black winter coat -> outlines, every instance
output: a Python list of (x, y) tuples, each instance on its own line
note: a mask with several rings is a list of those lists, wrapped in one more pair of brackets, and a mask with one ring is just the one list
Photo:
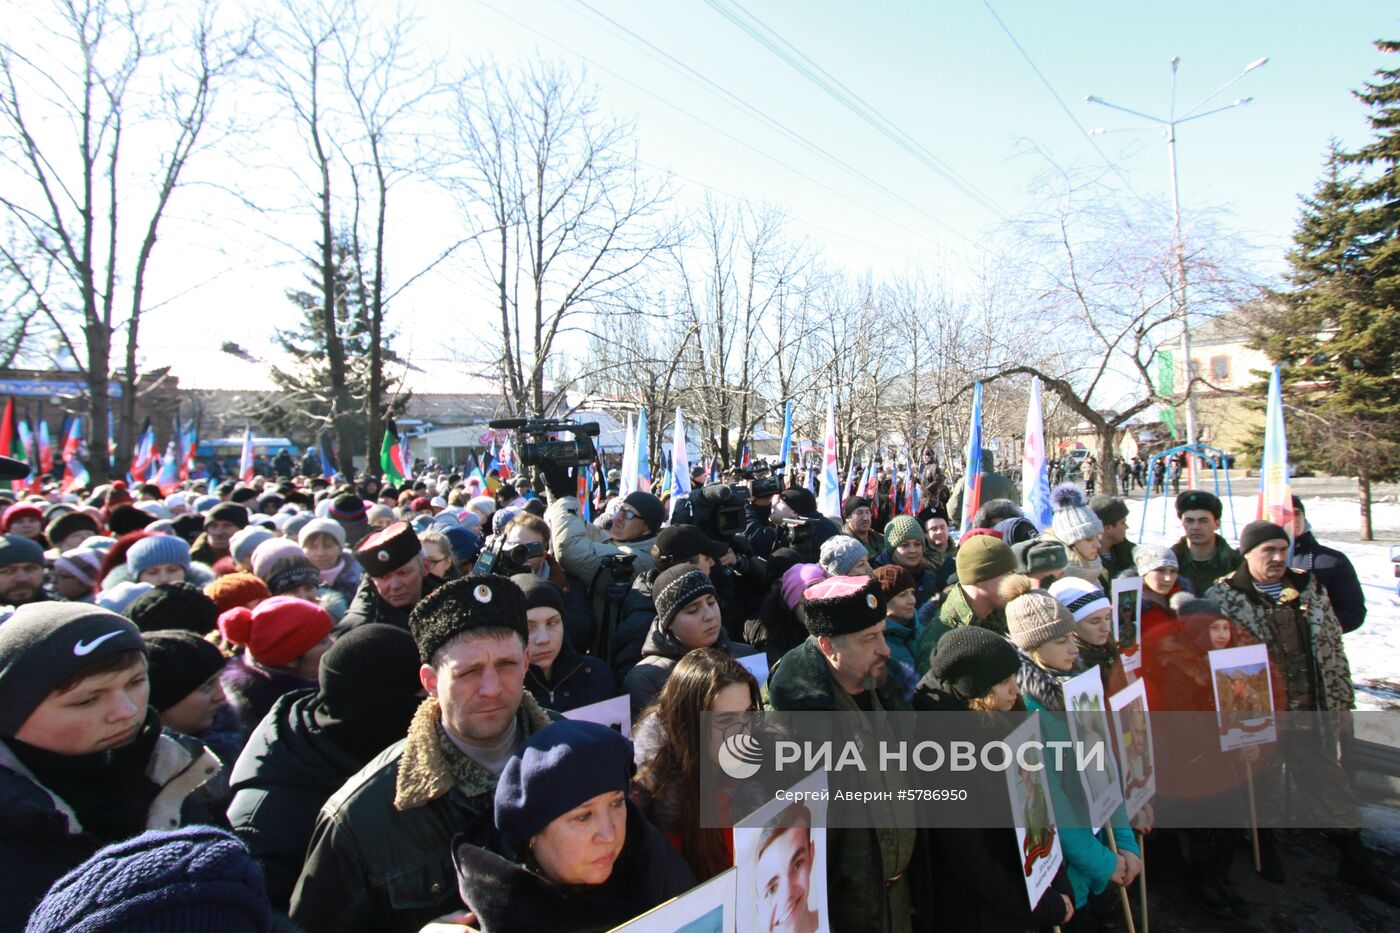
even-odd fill
[(525, 686), (540, 706), (560, 713), (617, 696), (619, 691), (612, 673), (599, 659), (583, 655), (576, 651), (566, 635), (563, 639), (560, 650), (551, 668), (551, 676), (547, 678), (538, 666), (529, 666), (525, 679)]
[[(364, 574), (347, 611), (336, 627), (342, 632), (358, 625), (378, 622), (393, 625), (408, 631), (408, 620), (413, 606), (401, 608), (391, 606), (380, 597), (369, 574)], [(423, 591), (424, 597), (443, 582), (442, 578), (427, 573), (424, 578)]]
[(1367, 612), (1363, 591), (1356, 572), (1349, 559), (1340, 551), (1320, 544), (1309, 529), (1296, 539), (1291, 567), (1313, 574), (1327, 593), (1344, 633), (1358, 630), (1365, 621)]
[(229, 779), (234, 796), (228, 811), (229, 823), (263, 869), (268, 895), (274, 909), (285, 913), (302, 866), (318, 812), (329, 797), (360, 769), (362, 763), (323, 733), (313, 720), (318, 691), (311, 687), (283, 695), (252, 734)]
[[(676, 663), (690, 651), (670, 630), (661, 628), (659, 619), (654, 619), (642, 652), (643, 657), (624, 678), (623, 687), (631, 698), (632, 721), (637, 721), (642, 711), (659, 695)], [(713, 647), (736, 658), (756, 654), (754, 649), (741, 643), (730, 641), (721, 625)]]
[(593, 889), (576, 886), (559, 886), (537, 873), (478, 846), (464, 842), (454, 843), (454, 857), (461, 899), (477, 916), (480, 933), (589, 933), (607, 931), (690, 889), (696, 880), (680, 855), (628, 800), (626, 829), (627, 837), (608, 883)]
[(653, 597), (653, 585), (658, 572), (653, 568), (636, 575), (623, 602), (618, 626), (612, 635), (610, 661), (616, 679), (620, 684), (628, 673), (639, 661), (656, 613)]

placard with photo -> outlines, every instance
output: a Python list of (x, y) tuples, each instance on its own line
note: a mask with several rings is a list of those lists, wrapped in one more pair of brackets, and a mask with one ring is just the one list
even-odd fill
[(1141, 666), (1141, 626), (1143, 581), (1141, 577), (1120, 577), (1112, 581), (1112, 612), (1114, 628), (1114, 637), (1125, 672), (1138, 670)]
[(1209, 651), (1208, 656), (1216, 704), (1218, 729), (1222, 751), (1276, 742), (1277, 736), (1268, 652), (1265, 645), (1257, 644)]
[(1070, 738), (1088, 751), (1096, 745), (1102, 746), (1102, 768), (1086, 767), (1077, 770), (1088, 803), (1089, 817), (1095, 830), (1101, 828), (1124, 801), (1114, 749), (1110, 736), (1102, 678), (1098, 668), (1093, 666), (1089, 670), (1065, 682), (1063, 686)]
[(1114, 723), (1120, 773), (1122, 778), (1126, 811), (1131, 819), (1155, 796), (1156, 784), (1155, 763), (1145, 682), (1139, 680), (1109, 697), (1109, 704), (1114, 713)]
[[(1030, 906), (1036, 906), (1050, 887), (1063, 861), (1048, 782), (1048, 772), (1043, 766), (1038, 769), (1021, 767), (1019, 761), (1013, 761), (1013, 766), (1006, 771), (1012, 819), (1014, 824), (1019, 858)], [(1027, 743), (1042, 741), (1039, 716), (1031, 715), (1004, 740), (1011, 749), (1018, 749)], [(1039, 752), (1028, 749), (1023, 757), (1030, 764), (1043, 763)]]
[(818, 770), (790, 788), (792, 800), (779, 795), (736, 825), (733, 831), (737, 882), (737, 917), (739, 930), (782, 931), (786, 933), (827, 933), (831, 927), (826, 899), (826, 841), (827, 772)]
[(736, 924), (736, 869), (732, 868), (616, 928), (609, 933), (735, 933), (742, 928)]

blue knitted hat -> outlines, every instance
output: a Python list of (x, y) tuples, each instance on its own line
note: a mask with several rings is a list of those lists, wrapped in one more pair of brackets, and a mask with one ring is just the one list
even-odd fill
[(627, 791), (633, 771), (633, 744), (617, 731), (605, 725), (565, 719), (554, 723), (535, 733), (506, 764), (496, 786), (494, 801), (495, 824), (505, 841), (518, 852), (523, 852), (530, 840), (556, 818), (602, 794), (614, 791)]
[(128, 551), (126, 563), (131, 577), (136, 580), (144, 570), (167, 564), (178, 564), (188, 571), (191, 564), (190, 548), (187, 542), (174, 535), (154, 535), (137, 541)]
[(226, 831), (206, 826), (191, 826), (168, 832), (152, 831), (102, 849), (55, 883), (30, 917), (25, 933), (55, 933), (80, 929), (91, 933), (187, 931), (245, 933), (270, 930), (272, 920), (262, 872), (242, 842)]

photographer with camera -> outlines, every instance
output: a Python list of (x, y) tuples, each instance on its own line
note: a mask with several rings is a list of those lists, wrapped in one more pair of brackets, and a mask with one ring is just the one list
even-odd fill
[(816, 498), (810, 491), (800, 487), (782, 489), (774, 496), (764, 499), (755, 496), (750, 503), (748, 537), (755, 554), (766, 558), (775, 548), (790, 547), (798, 551), (804, 563), (817, 563), (822, 543), (839, 532), (836, 524), (817, 510)]
[(595, 621), (585, 583), (575, 576), (566, 572), (551, 553), (551, 532), (548, 523), (542, 518), (527, 512), (519, 515), (507, 528), (504, 538), (506, 552), (510, 557), (508, 569), (503, 561), (492, 571), (501, 575), (528, 573), (557, 587), (562, 595), (562, 615), (565, 634), (573, 648), (582, 653), (591, 650), (595, 637)]

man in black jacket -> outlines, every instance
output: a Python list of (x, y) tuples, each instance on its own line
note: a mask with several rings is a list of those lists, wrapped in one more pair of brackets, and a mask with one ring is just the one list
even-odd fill
[(408, 522), (395, 522), (361, 540), (355, 551), (355, 557), (365, 571), (351, 604), (340, 624), (342, 630), (373, 622), (392, 624), (407, 631), (411, 611), (418, 602), (442, 583), (442, 579), (426, 572), (420, 541)]
[(390, 625), (371, 623), (357, 627), (337, 641), (321, 660), (318, 689), (297, 690), (281, 697), (253, 733), (233, 769), (230, 782), (234, 796), (228, 811), (229, 823), (263, 869), (269, 898), (275, 910), (286, 911), (304, 860), (318, 812), (332, 794), (381, 751), (403, 738), (422, 698), (417, 647), (408, 632)]
[(405, 739), (382, 752), (328, 799), (317, 819), (302, 872), (291, 898), (290, 918), (308, 932), (416, 933), (426, 922), (462, 908), (451, 853), (453, 839), (485, 845), (491, 841), (493, 798), (498, 777), (511, 756), (529, 736), (553, 720), (525, 691), (527, 626), (524, 597), (519, 587), (504, 577), (487, 575), (449, 581), (415, 605), (409, 624), (421, 657), (420, 682), (429, 695), (415, 712)]
[(1314, 536), (1307, 521), (1303, 502), (1299, 497), (1293, 496), (1294, 521), (1292, 527), (1294, 542), (1291, 566), (1314, 575), (1327, 593), (1344, 633), (1357, 630), (1364, 624), (1367, 612), (1363, 591), (1357, 574), (1349, 559), (1341, 551), (1321, 545)]

